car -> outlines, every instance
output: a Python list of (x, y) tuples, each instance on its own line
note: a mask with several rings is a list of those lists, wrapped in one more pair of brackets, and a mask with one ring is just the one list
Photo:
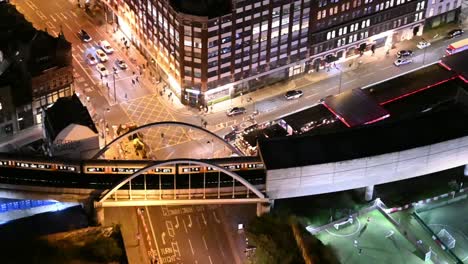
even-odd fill
[(417, 47), (420, 49), (424, 49), (430, 46), (431, 44), (430, 42), (424, 41), (420, 41), (419, 43), (418, 41)]
[(97, 57), (98, 57), (101, 62), (106, 62), (108, 59), (107, 55), (100, 49), (97, 49), (96, 52)]
[(455, 29), (453, 30), (449, 32), (448, 32), (447, 36), (448, 38), (452, 38), (460, 36), (465, 32), (461, 29)]
[(126, 62), (120, 59), (116, 59), (118, 60), (115, 60), (115, 64), (121, 69), (124, 70), (128, 68), (127, 64), (125, 63)]
[(82, 41), (86, 42), (90, 42), (92, 39), (88, 33), (82, 29), (78, 32), (78, 34), (79, 36)]
[(242, 114), (246, 113), (246, 109), (243, 107), (234, 107), (232, 108), (231, 108), (226, 112), (227, 116), (233, 116)]
[(86, 56), (86, 58), (88, 62), (90, 65), (94, 65), (97, 64), (97, 59), (90, 53), (89, 52)]
[(108, 41), (104, 40), (100, 42), (99, 45), (102, 49), (103, 50), (108, 54), (112, 54), (114, 51), (114, 50), (110, 45)]
[(285, 93), (285, 98), (288, 100), (297, 99), (303, 96), (303, 92), (300, 90), (290, 90)]
[(409, 57), (413, 56), (413, 52), (410, 50), (401, 50), (397, 52), (397, 56), (398, 58)]
[(96, 69), (97, 69), (101, 76), (107, 76), (109, 73), (106, 67), (101, 63), (100, 63), (96, 65)]
[(408, 64), (413, 62), (413, 60), (408, 58), (399, 58), (401, 59), (397, 59), (394, 63), (395, 66), (399, 66)]

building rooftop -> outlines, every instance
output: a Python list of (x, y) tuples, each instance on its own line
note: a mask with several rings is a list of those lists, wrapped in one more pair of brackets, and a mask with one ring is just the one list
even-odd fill
[(211, 18), (218, 17), (225, 15), (230, 13), (232, 5), (231, 0), (170, 0), (171, 6), (177, 11), (186, 14), (197, 16), (202, 16)]
[(46, 133), (51, 137), (49, 138), (53, 141), (59, 133), (69, 125), (74, 124), (82, 125), (90, 128), (93, 132), (98, 133), (93, 121), (86, 107), (83, 106), (78, 97), (74, 94), (73, 96), (60, 98), (49, 108), (45, 110), (44, 127), (45, 125)]

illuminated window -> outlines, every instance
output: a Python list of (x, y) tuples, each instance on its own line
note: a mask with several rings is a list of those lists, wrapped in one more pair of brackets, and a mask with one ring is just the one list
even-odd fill
[(317, 20), (320, 20), (321, 18), (321, 12), (320, 10), (317, 14)]

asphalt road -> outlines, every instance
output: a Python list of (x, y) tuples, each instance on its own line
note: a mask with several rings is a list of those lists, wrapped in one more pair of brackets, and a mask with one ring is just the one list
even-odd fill
[[(252, 206), (229, 206), (225, 208), (218, 205), (204, 206), (168, 206), (143, 207), (105, 208), (105, 225), (120, 224), (128, 257), (130, 263), (151, 263), (151, 259), (158, 259), (160, 263), (189, 263), (212, 264), (221, 263), (225, 264), (236, 263), (243, 263), (244, 259), (242, 246), (243, 234), (237, 231), (237, 222), (241, 218), (224, 213), (223, 209), (232, 209), (240, 214), (244, 214), (251, 217), (255, 215)], [(246, 221), (244, 215), (241, 221)]]

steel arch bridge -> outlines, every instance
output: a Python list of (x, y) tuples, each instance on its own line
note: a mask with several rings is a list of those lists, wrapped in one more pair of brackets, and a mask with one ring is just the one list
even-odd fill
[(228, 143), (222, 138), (216, 134), (204, 128), (191, 124), (183, 122), (173, 121), (165, 121), (161, 122), (155, 122), (146, 124), (138, 127), (119, 136), (110, 142), (95, 154), (91, 159), (97, 159), (103, 155), (112, 145), (118, 143), (128, 136), (133, 135), (143, 130), (150, 128), (169, 126), (184, 127), (202, 132), (212, 136), (222, 142), (228, 148), (234, 153), (240, 156), (244, 156), (244, 154), (234, 147)]
[[(190, 204), (231, 204), (254, 203), (268, 203), (269, 199), (265, 195), (258, 187), (253, 185), (242, 177), (235, 173), (217, 165), (209, 162), (192, 159), (175, 159), (162, 162), (155, 162), (127, 177), (111, 189), (103, 193), (99, 200), (95, 204), (95, 208), (112, 207), (135, 206), (183, 205)], [(171, 165), (191, 164), (209, 167), (218, 172), (218, 182), (216, 188), (206, 188), (206, 176), (204, 174), (202, 188), (190, 188), (191, 179), (189, 173), (189, 184), (188, 188), (178, 189), (174, 178), (174, 190), (162, 190), (160, 184), (158, 189), (146, 189), (148, 175), (144, 173), (156, 168)], [(141, 176), (143, 178), (144, 190), (132, 190), (131, 181)], [(221, 172), (232, 178), (232, 185), (228, 187), (221, 186), (220, 177)], [(120, 190), (125, 184), (129, 184), (128, 189)], [(242, 186), (236, 186), (236, 180)], [(158, 181), (161, 182), (161, 177)]]

